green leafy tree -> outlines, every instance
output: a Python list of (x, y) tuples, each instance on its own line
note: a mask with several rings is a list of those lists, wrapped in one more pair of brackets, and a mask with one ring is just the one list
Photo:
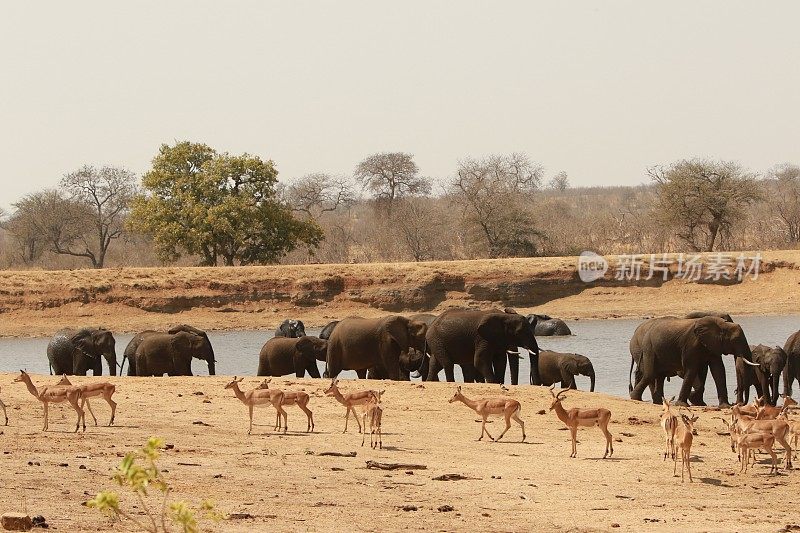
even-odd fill
[(258, 156), (219, 154), (205, 144), (182, 142), (173, 146), (163, 145), (153, 162), (153, 168), (143, 176), (144, 195), (134, 200), (129, 222), (135, 229), (152, 235), (158, 256), (165, 261), (175, 260), (184, 254), (199, 255), (203, 265), (217, 265), (221, 260), (225, 265), (274, 263), (301, 244), (315, 248), (324, 236), (317, 223), (295, 219), (290, 208), (279, 201), (276, 194), (277, 172), (272, 161), (263, 161)]

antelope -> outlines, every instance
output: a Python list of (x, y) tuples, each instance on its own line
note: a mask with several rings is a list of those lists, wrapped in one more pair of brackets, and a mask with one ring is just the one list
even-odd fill
[(777, 457), (773, 449), (775, 437), (772, 433), (764, 432), (746, 432), (739, 437), (737, 442), (740, 450), (740, 454), (741, 464), (740, 473), (747, 471), (749, 460), (748, 458), (750, 450), (760, 449), (770, 454), (772, 461), (770, 472), (777, 474)]
[[(289, 406), (296, 405), (307, 415), (307, 432), (313, 432), (314, 428), (313, 413), (307, 406), (310, 398), (308, 394), (302, 391), (292, 391), (288, 392), (284, 391), (284, 398), (282, 406)], [(269, 383), (271, 382), (271, 378), (267, 378), (257, 388), (265, 390), (269, 390)], [(276, 426), (279, 426), (279, 414), (276, 412)]]
[(2, 408), (5, 420), (5, 424), (7, 427), (9, 420), (7, 415), (6, 406), (0, 398), (0, 408)]
[(781, 415), (781, 413), (785, 412), (794, 405), (798, 403), (789, 396), (784, 396), (783, 406), (781, 407), (767, 405), (765, 399), (762, 397), (758, 399), (757, 403), (755, 403), (756, 411), (755, 419), (759, 420), (774, 419)]
[[(76, 385), (82, 392), (81, 401), (81, 409), (85, 404), (94, 420), (95, 426), (97, 426), (97, 420), (92, 410), (88, 398), (102, 396), (111, 408), (111, 417), (108, 426), (113, 425), (117, 403), (112, 400), (112, 396), (115, 392), (115, 385), (108, 382), (87, 383), (89, 384)], [(59, 387), (64, 386), (71, 387), (73, 385), (64, 373), (61, 380), (55, 385)]]
[[(245, 378), (238, 378), (235, 376), (232, 381), (225, 386), (225, 389), (232, 389), (236, 397), (244, 404), (248, 407), (250, 423), (248, 433), (249, 436), (252, 432), (253, 420), (253, 410), (255, 406), (271, 404), (276, 410), (279, 418), (282, 415), (284, 419), (284, 434), (286, 431), (286, 414), (282, 407), (284, 400), (284, 393), (279, 390), (264, 389), (256, 388), (245, 393), (239, 387), (239, 383)], [(280, 426), (276, 425), (274, 430), (279, 430)]]
[(29, 392), (39, 400), (43, 404), (44, 412), (44, 422), (43, 431), (47, 431), (49, 418), (49, 403), (56, 403), (69, 402), (78, 415), (75, 432), (77, 432), (83, 421), (83, 431), (85, 431), (85, 414), (79, 403), (82, 398), (82, 394), (80, 388), (71, 386), (65, 387), (53, 387), (43, 386), (38, 388), (34, 386), (29, 375), (24, 370), (20, 370), (20, 376), (14, 379), (14, 382), (24, 382)]
[(573, 458), (577, 456), (576, 439), (578, 426), (586, 427), (599, 426), (606, 438), (606, 446), (603, 458), (609, 456), (613, 456), (613, 448), (612, 435), (608, 430), (607, 426), (611, 418), (611, 411), (605, 408), (571, 408), (569, 411), (565, 410), (562, 404), (562, 395), (571, 389), (563, 389), (557, 394), (554, 393), (554, 385), (549, 388), (553, 400), (549, 409), (554, 410), (558, 418), (570, 429), (572, 444), (572, 451), (569, 457)]
[(671, 411), (670, 402), (674, 400), (674, 396), (669, 400), (663, 399), (663, 412), (660, 418), (660, 424), (665, 434), (665, 442), (664, 461), (669, 456), (674, 460), (676, 455), (675, 442), (675, 434), (677, 426), (677, 418)]
[[(362, 433), (362, 448), (365, 442), (367, 417), (370, 423), (370, 442), (373, 449), (378, 448), (382, 449), (382, 432), (381, 428), (383, 408), (380, 403), (380, 393), (372, 397), (374, 398), (369, 402), (363, 416), (363, 424), (364, 430)], [(373, 443), (373, 436), (375, 438)]]
[[(461, 390), (461, 386), (458, 386), (454, 395), (449, 401), (449, 403), (460, 401), (473, 410), (482, 417), (481, 434), (477, 440), (480, 441), (485, 433), (492, 441), (500, 440), (511, 426), (511, 419), (513, 419), (520, 425), (522, 432), (522, 442), (524, 442), (526, 437), (524, 423), (519, 417), (521, 409), (521, 404), (516, 400), (504, 397), (493, 397), (476, 400), (471, 400), (464, 396)], [(504, 415), (506, 426), (497, 439), (493, 438), (485, 427), (489, 415)]]
[(384, 391), (379, 392), (372, 390), (367, 390), (342, 394), (338, 387), (338, 379), (333, 379), (330, 386), (324, 392), (327, 396), (331, 396), (347, 408), (345, 418), (345, 425), (343, 433), (347, 432), (348, 419), (351, 411), (359, 427), (359, 433), (362, 432), (361, 424), (355, 410), (355, 406), (360, 406), (364, 409), (375, 397), (380, 401), (380, 396)]
[[(690, 482), (693, 482), (690, 465), (691, 448), (693, 440), (693, 433), (694, 429), (693, 424), (698, 420), (698, 416), (689, 417), (681, 413), (680, 416), (680, 422), (677, 427), (676, 434), (677, 447), (681, 449), (681, 481), (684, 482), (684, 464), (688, 473)], [(677, 465), (677, 453), (674, 459), (674, 464), (673, 475), (676, 475)]]
[(735, 422), (728, 424), (731, 432), (732, 449), (734, 449), (738, 443), (734, 435), (742, 435), (748, 432), (762, 432), (772, 434), (777, 442), (783, 446), (785, 451), (785, 469), (791, 468), (792, 449), (787, 440), (790, 428), (788, 421), (782, 418), (757, 420), (751, 417), (745, 415), (741, 415), (736, 418)]

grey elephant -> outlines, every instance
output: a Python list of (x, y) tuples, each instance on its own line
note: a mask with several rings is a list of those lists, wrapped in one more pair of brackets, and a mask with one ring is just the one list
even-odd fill
[(452, 309), (444, 312), (431, 323), (426, 336), (426, 340), (431, 358), (428, 376), (428, 381), (437, 381), (439, 372), (444, 368), (447, 381), (454, 381), (454, 364), (460, 364), (465, 381), (474, 381), (478, 376), (488, 382), (501, 383), (505, 380), (506, 360), (509, 362), (512, 384), (517, 384), (519, 375), (519, 356), (515, 353), (519, 346), (529, 351), (535, 382), (540, 383), (538, 372), (538, 360), (539, 348), (531, 328), (525, 317), (510, 310), (503, 311), (491, 310)]
[(734, 321), (729, 313), (720, 311), (693, 311), (686, 314), (683, 318), (692, 318), (715, 317), (720, 318), (726, 322), (733, 323)]
[[(709, 368), (708, 365), (701, 365), (698, 369), (696, 377), (689, 398), (692, 405), (699, 406), (705, 406), (704, 396), (708, 373)], [(729, 323), (734, 323), (734, 321), (729, 313), (722, 311), (692, 311), (683, 316), (686, 318), (693, 318), (714, 317), (719, 318)]]
[(540, 314), (530, 314), (525, 317), (534, 329), (534, 334), (537, 336), (559, 336), (572, 335), (572, 332), (565, 322), (561, 319), (553, 318), (548, 315)]
[(744, 404), (748, 403), (750, 386), (754, 386), (758, 397), (764, 397), (770, 405), (776, 406), (779, 394), (779, 380), (788, 359), (785, 351), (780, 346), (772, 347), (761, 344), (755, 346), (751, 345), (752, 359), (758, 366), (747, 365), (742, 359), (737, 359), (735, 367), (737, 382), (737, 403)]
[[(192, 359), (196, 358), (207, 362), (209, 375), (215, 375), (215, 354), (207, 334), (203, 331), (188, 325), (179, 325), (165, 332), (145, 331), (134, 337), (126, 348), (126, 355), (129, 359), (128, 376), (160, 376), (167, 374), (171, 376), (192, 375), (191, 366)], [(133, 355), (128, 354), (132, 349)]]
[(275, 332), (274, 337), (280, 337), (297, 338), (305, 336), (306, 334), (303, 322), (299, 320), (287, 319), (282, 322)]
[(268, 340), (263, 346), (259, 355), (258, 376), (281, 376), (292, 374), (299, 378), (303, 378), (306, 372), (313, 378), (319, 378), (320, 374), (317, 365), (317, 361), (326, 359), (328, 341), (311, 336), (304, 336), (299, 338), (277, 337)]
[(687, 406), (692, 386), (696, 381), (699, 369), (704, 365), (708, 365), (716, 384), (720, 406), (729, 408), (725, 371), (722, 355), (729, 354), (753, 364), (751, 350), (741, 326), (715, 317), (688, 319), (672, 317), (648, 319), (636, 329), (630, 342), (631, 370), (637, 365), (637, 380), (634, 386), (629, 383), (630, 397), (640, 401), (645, 388), (650, 387), (654, 403), (662, 403), (664, 379), (677, 375), (684, 379), (675, 406)]
[(319, 335), (319, 339), (327, 340), (329, 339), (334, 329), (339, 322), (338, 319), (330, 322), (325, 326), (322, 329)]
[[(429, 372), (430, 357), (427, 348), (424, 344), (422, 352), (413, 348), (410, 350), (415, 353), (410, 353), (408, 357), (408, 366), (411, 371), (409, 377), (422, 377), (422, 380), (426, 380)], [(429, 327), (438, 316), (431, 313), (419, 313), (410, 315), (409, 319), (424, 323)], [(416, 360), (419, 366), (414, 366)], [(400, 362), (402, 366), (403, 361)]]
[(400, 367), (400, 354), (407, 353), (411, 347), (423, 352), (427, 325), (398, 315), (391, 315), (383, 318), (367, 319), (356, 317), (346, 318), (337, 324), (328, 341), (326, 364), (328, 376), (335, 379), (342, 370), (353, 370), (362, 372), (358, 377), (365, 376), (368, 369), (374, 368), (377, 375), (396, 380), (403, 379)]
[(788, 397), (792, 396), (792, 384), (796, 378), (800, 383), (800, 331), (797, 331), (789, 337), (783, 347), (784, 351), (787, 355), (787, 362), (783, 370), (784, 388), (784, 395)]
[(96, 377), (102, 374), (102, 358), (106, 360), (109, 370), (109, 374), (113, 376), (117, 375), (117, 362), (115, 348), (115, 340), (111, 331), (101, 328), (83, 328), (78, 330), (65, 329), (58, 331), (50, 341), (47, 348), (47, 354), (51, 374), (60, 375), (86, 375), (90, 369)]
[(595, 372), (592, 364), (589, 358), (579, 354), (569, 353), (561, 353), (548, 350), (541, 350), (539, 354), (538, 363), (539, 373), (542, 385), (550, 386), (557, 382), (561, 381), (560, 388), (566, 388), (577, 389), (575, 378), (576, 375), (582, 375), (590, 377), (590, 391), (593, 392), (595, 387)]

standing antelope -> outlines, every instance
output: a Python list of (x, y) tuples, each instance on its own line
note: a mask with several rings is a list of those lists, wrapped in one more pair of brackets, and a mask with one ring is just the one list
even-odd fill
[[(307, 406), (309, 402), (310, 398), (308, 394), (302, 391), (283, 391), (284, 395), (282, 406), (289, 406), (296, 405), (307, 415), (307, 432), (313, 432), (314, 426), (313, 413)], [(260, 389), (269, 390), (269, 383), (271, 382), (271, 378), (267, 378), (257, 387)], [(276, 426), (279, 426), (279, 417), (276, 421)], [(280, 415), (277, 412), (276, 418)]]
[[(279, 418), (282, 414), (285, 422), (286, 420), (286, 414), (282, 407), (284, 399), (284, 393), (279, 390), (264, 389), (256, 388), (245, 393), (239, 387), (239, 383), (245, 378), (240, 378), (234, 377), (232, 381), (225, 386), (225, 389), (232, 389), (236, 397), (244, 404), (248, 407), (250, 423), (248, 432), (248, 436), (252, 432), (253, 420), (253, 410), (255, 406), (264, 405), (272, 405), (278, 413)], [(286, 431), (286, 423), (284, 426), (284, 434)], [(277, 425), (275, 429), (280, 429)]]
[(788, 421), (783, 418), (758, 420), (752, 417), (740, 414), (734, 413), (735, 417), (733, 422), (729, 426), (731, 429), (732, 448), (734, 448), (735, 434), (742, 435), (747, 432), (763, 432), (770, 433), (774, 436), (776, 441), (782, 445), (785, 451), (785, 463), (784, 467), (789, 470), (792, 466), (792, 449), (787, 439), (790, 429)]
[(607, 427), (611, 417), (611, 411), (605, 408), (571, 408), (569, 411), (565, 410), (562, 404), (562, 395), (571, 389), (563, 389), (557, 394), (554, 393), (554, 385), (549, 388), (553, 400), (549, 409), (554, 410), (558, 418), (570, 429), (572, 442), (572, 451), (569, 457), (573, 458), (577, 456), (576, 439), (578, 426), (586, 427), (599, 426), (606, 438), (606, 446), (603, 458), (609, 456), (613, 456), (613, 447), (612, 436)]
[[(108, 382), (87, 383), (89, 384), (76, 385), (82, 392), (81, 401), (81, 409), (85, 404), (94, 420), (95, 425), (97, 426), (97, 420), (92, 410), (89, 402), (89, 398), (102, 396), (111, 408), (111, 417), (108, 426), (113, 425), (117, 403), (112, 400), (112, 396), (115, 392), (115, 385)], [(55, 385), (59, 387), (63, 386), (72, 387), (73, 385), (64, 373), (61, 380)]]
[[(362, 448), (365, 442), (367, 418), (369, 418), (370, 428), (370, 436), (371, 448), (378, 448), (382, 449), (382, 428), (381, 430), (383, 408), (380, 403), (380, 394), (373, 396), (373, 399), (367, 404), (365, 412), (363, 416), (363, 424), (364, 430), (362, 434)], [(375, 437), (374, 443), (372, 438)]]
[(520, 402), (511, 398), (499, 397), (484, 398), (477, 400), (471, 400), (465, 397), (461, 391), (461, 386), (458, 386), (454, 395), (449, 401), (449, 403), (460, 401), (473, 410), (482, 417), (481, 434), (477, 440), (480, 441), (485, 433), (492, 441), (496, 441), (485, 428), (488, 416), (493, 415), (497, 416), (501, 415), (505, 417), (506, 427), (496, 440), (500, 440), (511, 426), (511, 419), (513, 419), (520, 425), (522, 432), (522, 442), (524, 442), (526, 437), (524, 423), (519, 417), (521, 406)]
[[(693, 482), (690, 465), (690, 456), (694, 429), (693, 424), (698, 420), (698, 416), (689, 417), (681, 413), (680, 416), (680, 422), (676, 430), (676, 438), (677, 446), (681, 451), (681, 481), (684, 482), (684, 464), (688, 473), (690, 482)], [(674, 464), (673, 475), (676, 475), (677, 465), (677, 453), (674, 459)]]
[(338, 379), (333, 379), (330, 386), (324, 392), (326, 395), (334, 397), (336, 400), (347, 408), (345, 418), (345, 427), (343, 433), (346, 433), (350, 413), (352, 412), (355, 419), (359, 427), (359, 433), (362, 433), (361, 423), (355, 410), (355, 406), (361, 406), (363, 409), (372, 399), (377, 397), (379, 399), (383, 391), (366, 390), (362, 391), (348, 393), (343, 395), (338, 388)]
[(7, 427), (9, 419), (8, 418), (6, 408), (6, 406), (0, 398), (0, 408), (2, 408), (5, 420), (5, 424)]
[(777, 474), (777, 457), (773, 449), (775, 437), (772, 433), (764, 432), (746, 432), (738, 437), (738, 447), (740, 451), (741, 464), (740, 473), (747, 471), (748, 463), (749, 450), (760, 449), (770, 454), (772, 461), (770, 472)]
[(660, 424), (665, 434), (665, 442), (664, 461), (669, 456), (674, 460), (676, 455), (675, 442), (675, 436), (677, 425), (677, 418), (671, 411), (670, 402), (674, 400), (674, 396), (669, 400), (663, 398), (663, 412), (660, 418)]
[(755, 418), (758, 420), (775, 419), (783, 413), (788, 411), (792, 406), (797, 405), (797, 402), (788, 396), (783, 396), (784, 398), (783, 406), (780, 407), (768, 405), (763, 397), (760, 398), (755, 402), (756, 412)]
[(77, 387), (53, 387), (43, 386), (38, 388), (34, 386), (29, 375), (25, 371), (20, 370), (21, 373), (19, 377), (15, 378), (14, 382), (24, 382), (29, 392), (33, 395), (43, 404), (44, 410), (44, 422), (43, 431), (47, 431), (49, 418), (49, 403), (56, 403), (69, 402), (78, 415), (75, 432), (77, 432), (83, 422), (83, 431), (85, 431), (85, 414), (79, 403), (82, 398), (81, 390)]

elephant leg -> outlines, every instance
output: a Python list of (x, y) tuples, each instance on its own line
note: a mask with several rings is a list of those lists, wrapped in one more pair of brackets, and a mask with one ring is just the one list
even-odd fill
[(741, 371), (737, 368), (736, 376), (737, 384), (735, 394), (736, 392), (736, 404), (747, 404), (745, 397), (749, 397), (749, 385), (746, 378), (745, 372)]
[(795, 378), (795, 372), (796, 372), (794, 360), (793, 356), (789, 356), (789, 358), (783, 370), (784, 394), (786, 397), (790, 397), (792, 392), (792, 385)]
[[(655, 381), (655, 376), (651, 376), (649, 372), (642, 370), (642, 372), (637, 372), (637, 377), (638, 379), (630, 393), (630, 398), (641, 402), (645, 387), (654, 386)], [(651, 388), (651, 393), (655, 392)]]
[(688, 407), (688, 401), (697, 373), (697, 368), (687, 368), (684, 372), (682, 385), (678, 397), (678, 399), (675, 403), (676, 406)]
[(664, 388), (665, 376), (659, 376), (654, 379), (654, 385), (651, 391), (652, 396), (654, 403), (660, 404), (663, 402), (664, 394)]
[(754, 376), (753, 385), (756, 391), (756, 397), (759, 398), (765, 396), (765, 391), (762, 385), (762, 381), (760, 375)]
[(438, 374), (442, 370), (442, 366), (439, 362), (437, 358), (431, 356), (429, 363), (427, 381), (439, 381)]
[(93, 376), (98, 376), (102, 375), (102, 359), (99, 355), (97, 356), (96, 356), (93, 362), (92, 368), (93, 372)]
[(357, 375), (359, 379), (366, 379), (367, 377), (367, 375), (368, 369), (359, 369), (361, 370), (356, 370)]
[(504, 383), (507, 365), (507, 357), (514, 357), (512, 356), (507, 356), (505, 351), (500, 354), (494, 354), (492, 358), (493, 374), (493, 379), (495, 383)]
[[(493, 367), (493, 363), (495, 359), (495, 355), (486, 347), (482, 347), (475, 350), (474, 363), (477, 373), (481, 374), (488, 384), (496, 381)], [(505, 353), (503, 350), (502, 355), (505, 361)]]
[(519, 381), (519, 374), (520, 356), (519, 354), (509, 353), (508, 356), (508, 363), (510, 371), (511, 383), (513, 385), (518, 385)]
[(463, 378), (465, 383), (482, 382), (482, 379), (480, 382), (480, 376), (478, 376), (475, 368), (471, 365), (466, 364), (462, 364), (461, 367)]
[(307, 371), (310, 377), (315, 378), (320, 378), (320, 373), (316, 363), (316, 360), (310, 362), (308, 366), (305, 370)]
[(721, 356), (714, 359), (708, 364), (717, 389), (720, 408), (729, 408), (730, 406), (728, 399), (725, 369)]
[(705, 406), (706, 404), (703, 398), (704, 396), (705, 385), (707, 380), (707, 376), (709, 368), (706, 364), (699, 368), (693, 384), (693, 390), (689, 398), (692, 405), (697, 406)]

